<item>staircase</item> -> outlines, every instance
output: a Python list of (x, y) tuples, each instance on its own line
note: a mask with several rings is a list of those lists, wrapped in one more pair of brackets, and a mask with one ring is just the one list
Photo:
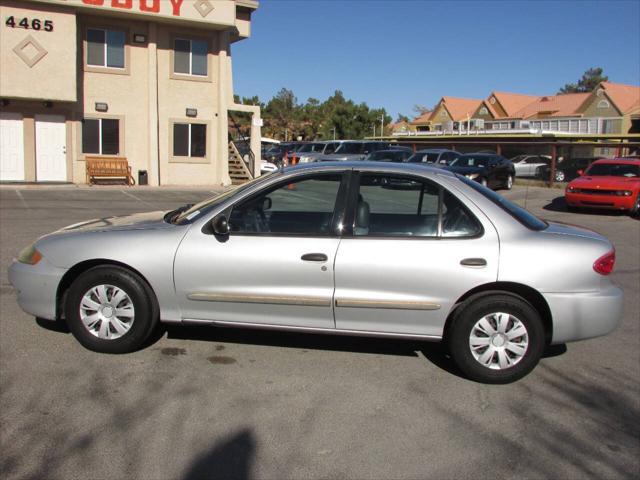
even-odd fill
[(242, 184), (252, 179), (253, 177), (246, 164), (239, 152), (234, 142), (230, 140), (228, 148), (229, 152), (228, 159), (228, 171), (233, 185), (237, 185)]

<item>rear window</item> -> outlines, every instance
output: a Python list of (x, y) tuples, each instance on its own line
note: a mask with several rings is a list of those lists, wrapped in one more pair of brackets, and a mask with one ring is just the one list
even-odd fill
[(473, 180), (467, 178), (461, 175), (456, 175), (461, 181), (489, 199), (504, 210), (529, 229), (539, 231), (547, 228), (548, 224), (535, 216), (525, 209), (510, 201), (495, 192)]

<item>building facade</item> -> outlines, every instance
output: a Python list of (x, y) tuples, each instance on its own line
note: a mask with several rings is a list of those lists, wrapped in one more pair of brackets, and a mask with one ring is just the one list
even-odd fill
[(259, 162), (260, 130), (260, 108), (234, 104), (230, 45), (250, 36), (251, 14), (259, 5), (252, 0), (0, 0), (0, 57), (2, 61), (0, 72), (0, 181), (53, 181), (82, 183), (86, 181), (86, 157), (125, 157), (135, 177), (145, 170), (150, 185), (230, 184), (228, 112), (235, 110), (249, 112), (253, 115), (251, 148)]

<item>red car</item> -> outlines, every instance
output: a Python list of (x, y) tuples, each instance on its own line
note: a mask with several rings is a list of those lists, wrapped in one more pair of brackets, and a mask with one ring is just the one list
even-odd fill
[(566, 204), (569, 209), (576, 209), (582, 207), (618, 210), (625, 210), (637, 217), (640, 213), (640, 160), (618, 158), (616, 159), (604, 159), (596, 161), (590, 165), (586, 172), (578, 172), (581, 176), (575, 179), (568, 184), (565, 191)]

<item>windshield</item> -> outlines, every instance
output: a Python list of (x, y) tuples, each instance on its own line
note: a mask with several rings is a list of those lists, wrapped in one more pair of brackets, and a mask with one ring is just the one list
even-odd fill
[(603, 163), (599, 164), (594, 164), (587, 170), (586, 175), (597, 176), (609, 176), (626, 177), (630, 178), (635, 177), (640, 177), (640, 165), (626, 164)]
[(363, 147), (363, 143), (355, 143), (348, 142), (340, 144), (334, 153), (339, 154), (357, 154), (361, 153)]
[(408, 162), (418, 163), (422, 162), (423, 163), (436, 163), (439, 157), (439, 153), (423, 153), (417, 152), (410, 157), (409, 156)]
[(548, 224), (535, 216), (527, 210), (508, 200), (499, 194), (475, 181), (467, 178), (461, 175), (456, 175), (456, 177), (469, 186), (486, 197), (504, 210), (529, 229), (539, 231), (547, 228)]
[(484, 167), (488, 162), (488, 157), (484, 156), (462, 155), (450, 163), (450, 166), (463, 167)]
[(260, 176), (238, 187), (233, 187), (225, 191), (218, 195), (214, 196), (194, 205), (180, 214), (178, 217), (173, 220), (173, 223), (180, 225), (191, 222), (232, 196), (266, 180), (272, 178), (274, 174)]

